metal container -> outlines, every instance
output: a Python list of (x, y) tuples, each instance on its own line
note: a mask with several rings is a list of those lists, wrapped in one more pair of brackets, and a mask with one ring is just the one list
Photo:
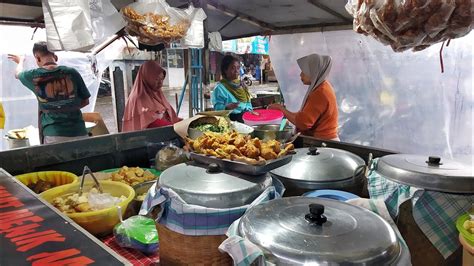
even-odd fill
[(186, 203), (212, 208), (230, 208), (242, 206), (249, 204), (263, 192), (268, 187), (272, 185), (272, 181), (269, 175), (249, 176), (233, 172), (223, 171), (215, 164), (204, 166), (193, 163), (183, 163), (167, 169), (161, 174), (158, 185), (162, 187), (173, 189)]
[(130, 211), (132, 215), (136, 215), (138, 214), (140, 209), (143, 202), (143, 200), (137, 198), (141, 195), (148, 192), (151, 187), (158, 181), (154, 180), (151, 180), (153, 181), (149, 181), (138, 184), (132, 187), (135, 191), (135, 198), (134, 198), (129, 206)]
[(238, 227), (238, 234), (264, 250), (266, 260), (277, 265), (396, 265), (403, 252), (408, 252), (399, 242), (393, 229), (386, 221), (371, 211), (339, 201), (317, 198), (291, 197), (273, 200), (253, 207), (241, 218)]
[[(425, 189), (427, 191), (433, 191), (444, 194), (462, 194), (457, 196), (473, 197), (474, 191), (474, 175), (472, 167), (455, 161), (434, 156), (428, 156), (404, 154), (394, 154), (381, 157), (378, 161), (374, 170), (381, 176), (397, 183)], [(397, 220), (397, 225), (412, 254), (412, 261), (414, 265), (461, 265), (462, 253), (460, 246), (449, 257), (445, 258), (425, 235), (414, 218), (413, 209), (414, 200), (408, 200), (400, 205)], [(468, 206), (457, 205), (457, 208), (463, 208)]]
[(190, 158), (195, 161), (204, 165), (217, 164), (221, 169), (225, 170), (254, 176), (257, 175), (263, 175), (267, 173), (272, 170), (282, 166), (288, 163), (292, 160), (292, 155), (286, 155), (274, 160), (265, 161), (267, 162), (262, 165), (252, 165), (241, 162), (224, 159), (217, 158), (212, 156), (208, 156), (203, 154), (194, 153), (190, 153)]
[(259, 139), (264, 141), (271, 140), (275, 140), (279, 141), (283, 143), (285, 142), (292, 137), (293, 133), (293, 129), (291, 126), (287, 126), (281, 131), (279, 131), (280, 125), (278, 124), (266, 124), (264, 125), (259, 125), (253, 126), (254, 131), (253, 132), (253, 136), (259, 138)]
[(343, 150), (331, 148), (319, 148), (313, 147), (309, 148), (298, 148), (291, 162), (281, 167), (271, 171), (271, 174), (281, 180), (284, 184), (286, 189), (285, 196), (299, 196), (305, 193), (313, 190), (326, 189), (342, 190), (363, 196), (364, 186), (366, 180), (364, 175), (366, 166), (364, 160), (358, 156), (352, 153)]
[(375, 170), (387, 178), (399, 183), (434, 191), (452, 193), (463, 193), (474, 194), (474, 173), (472, 167), (466, 165), (455, 161), (434, 156), (427, 156), (404, 154), (394, 154), (380, 158)]

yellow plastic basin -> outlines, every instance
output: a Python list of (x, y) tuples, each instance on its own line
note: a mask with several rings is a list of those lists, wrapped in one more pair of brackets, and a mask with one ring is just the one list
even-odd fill
[(19, 175), (15, 177), (26, 186), (33, 184), (38, 183), (38, 180), (42, 180), (51, 183), (55, 187), (64, 185), (78, 182), (78, 177), (74, 174), (69, 172), (61, 171), (44, 171), (40, 172), (35, 172)]
[[(119, 223), (118, 212), (116, 206), (109, 208), (94, 211), (79, 213), (65, 214), (89, 232), (95, 235), (105, 235), (111, 233), (115, 225)], [(109, 193), (115, 197), (124, 196), (128, 198), (117, 205), (121, 207), (122, 215), (124, 215), (128, 205), (135, 197), (135, 192), (133, 188), (120, 182), (112, 181), (100, 181), (100, 183), (104, 193)], [(40, 194), (41, 197), (50, 203), (57, 197), (78, 192), (80, 183), (74, 183), (53, 188)], [(92, 188), (94, 183), (91, 181), (86, 181), (84, 185), (84, 192), (88, 191)]]

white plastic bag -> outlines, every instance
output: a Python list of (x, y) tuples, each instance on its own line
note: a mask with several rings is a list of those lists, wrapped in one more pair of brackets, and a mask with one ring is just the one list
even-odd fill
[(204, 48), (205, 43), (204, 38), (204, 21), (207, 17), (204, 11), (200, 8), (197, 9), (191, 6), (186, 10), (186, 13), (189, 13), (191, 18), (191, 24), (184, 38), (182, 39), (181, 44), (182, 48)]
[(222, 52), (223, 48), (222, 43), (222, 38), (220, 33), (218, 32), (212, 32), (208, 34), (209, 38), (209, 50), (212, 51)]
[[(45, 13), (45, 21), (47, 30), (48, 48), (54, 51), (56, 50), (79, 51), (89, 51), (94, 45), (94, 41), (92, 35), (92, 26), (90, 13), (89, 2), (81, 0), (71, 0), (67, 1), (57, 0), (42, 0), (43, 10), (48, 10)], [(58, 38), (60, 44), (58, 48)]]
[(120, 30), (126, 26), (126, 22), (121, 15), (113, 5), (110, 0), (89, 0), (90, 12), (92, 24), (93, 34), (93, 38), (96, 45), (98, 45), (105, 41), (106, 39), (120, 31)]

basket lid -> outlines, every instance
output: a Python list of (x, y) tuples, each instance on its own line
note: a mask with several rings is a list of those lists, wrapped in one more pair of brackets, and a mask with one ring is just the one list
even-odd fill
[(173, 189), (186, 203), (212, 208), (230, 208), (242, 206), (249, 204), (263, 192), (268, 187), (272, 184), (271, 176), (267, 175), (249, 177), (245, 175), (221, 170), (215, 163), (208, 166), (204, 166), (190, 162), (173, 166), (164, 171), (159, 178), (159, 186)]
[(261, 109), (257, 109), (259, 110), (255, 110), (252, 112), (245, 112), (243, 115), (243, 119), (249, 121), (261, 122), (277, 120), (278, 119), (282, 119), (284, 115), (281, 111), (277, 110)]
[(246, 212), (239, 223), (239, 234), (269, 253), (269, 259), (277, 264), (292, 265), (298, 264), (303, 265), (338, 265), (350, 262), (356, 265), (388, 265), (397, 260), (401, 252), (401, 248), (394, 231), (388, 223), (379, 216), (368, 210), (343, 202), (328, 199), (297, 197), (290, 197), (273, 200), (253, 207)]

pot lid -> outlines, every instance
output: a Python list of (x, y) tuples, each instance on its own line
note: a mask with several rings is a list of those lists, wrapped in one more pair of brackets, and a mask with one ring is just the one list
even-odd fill
[(212, 208), (232, 208), (246, 205), (250, 203), (272, 184), (271, 176), (266, 175), (249, 177), (242, 174), (222, 171), (217, 165), (202, 166), (194, 163), (183, 163), (166, 169), (161, 175), (159, 179), (159, 186), (173, 189), (181, 198), (189, 204), (197, 205)]
[(312, 147), (310, 148), (303, 148), (297, 149), (296, 153), (293, 157), (292, 161), (286, 165), (271, 171), (271, 173), (281, 177), (293, 180), (312, 182), (330, 182), (339, 181), (351, 178), (358, 172), (358, 168), (361, 169), (365, 164), (364, 160), (358, 156), (352, 153), (343, 150), (331, 148), (320, 148)]
[(388, 223), (379, 216), (365, 209), (338, 201), (318, 198), (290, 197), (270, 201), (256, 206), (248, 210), (239, 223), (239, 233), (243, 237), (262, 248), (270, 261), (279, 264), (308, 264), (321, 265), (350, 263), (356, 265), (386, 265), (391, 263), (399, 257), (401, 249), (396, 237), (395, 233)]
[(376, 167), (376, 171), (385, 177), (399, 183), (435, 191), (457, 193), (474, 193), (474, 175), (472, 167), (455, 161), (434, 156), (428, 156), (404, 154), (393, 154), (380, 158)]

